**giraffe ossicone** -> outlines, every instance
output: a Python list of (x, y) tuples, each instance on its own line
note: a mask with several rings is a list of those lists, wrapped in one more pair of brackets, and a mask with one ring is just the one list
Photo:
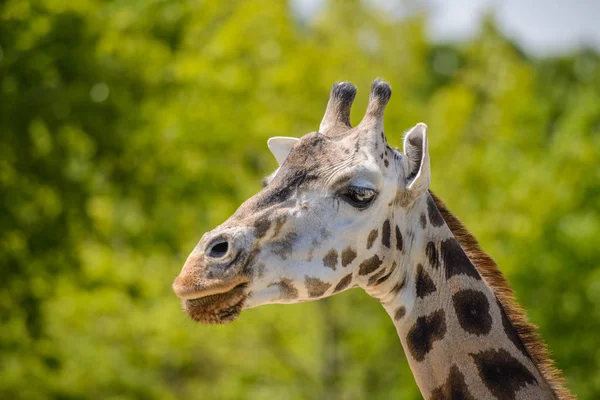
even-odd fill
[(182, 301), (184, 311), (196, 321), (207, 323), (230, 323), (245, 309), (268, 304), (295, 303), (319, 299), (359, 286), (382, 304), (395, 325), (417, 383), (425, 398), (440, 399), (534, 399), (571, 398), (546, 355), (543, 343), (532, 339), (536, 334), (512, 303), (509, 289), (496, 266), (459, 222), (429, 190), (430, 177), (427, 126), (420, 122), (405, 135), (403, 153), (388, 146), (383, 127), (384, 110), (391, 96), (391, 85), (378, 79), (372, 83), (366, 114), (356, 128), (350, 125), (350, 110), (357, 91), (351, 83), (343, 82), (334, 85), (318, 132), (309, 133), (299, 139), (280, 137), (270, 139), (268, 145), (280, 166), (266, 179), (264, 189), (243, 203), (226, 222), (204, 235), (187, 259), (172, 288)]

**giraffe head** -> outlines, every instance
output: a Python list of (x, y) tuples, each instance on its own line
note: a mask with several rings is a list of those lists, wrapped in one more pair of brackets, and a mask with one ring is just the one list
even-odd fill
[(243, 203), (227, 221), (203, 236), (188, 258), (173, 286), (176, 295), (182, 299), (184, 311), (199, 322), (214, 323), (230, 322), (244, 309), (266, 304), (302, 302), (326, 297), (358, 285), (376, 297), (391, 292), (386, 282), (397, 282), (402, 273), (403, 232), (410, 237), (411, 225), (419, 221), (411, 216), (411, 205), (427, 191), (430, 178), (426, 126), (420, 122), (405, 135), (403, 153), (388, 147), (383, 130), (383, 113), (391, 95), (390, 84), (377, 79), (372, 85), (366, 114), (360, 124), (352, 129), (349, 116), (357, 88), (344, 81), (333, 86), (327, 108), (318, 132), (310, 133), (299, 139), (287, 138), (271, 138), (268, 144), (279, 164), (277, 171), (269, 177), (263, 190)]

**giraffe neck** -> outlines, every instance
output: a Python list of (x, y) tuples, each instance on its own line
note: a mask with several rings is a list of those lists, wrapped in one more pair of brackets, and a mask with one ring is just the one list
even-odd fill
[(556, 396), (534, 362), (493, 291), (479, 273), (459, 244), (441, 216), (431, 197), (427, 195), (416, 201), (408, 217), (410, 220), (398, 225), (412, 227), (411, 231), (404, 232), (404, 247), (396, 259), (402, 260), (404, 274), (398, 274), (396, 282), (386, 283), (387, 295), (376, 294), (393, 320), (417, 384), (426, 399), (480, 399), (487, 398), (510, 399), (552, 399)]

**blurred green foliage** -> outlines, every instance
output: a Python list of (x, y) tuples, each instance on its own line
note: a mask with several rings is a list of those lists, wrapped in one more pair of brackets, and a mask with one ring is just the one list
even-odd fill
[(183, 315), (169, 285), (201, 234), (227, 218), (243, 200), (259, 190), (259, 178), (276, 166), (265, 147), (268, 136), (301, 135), (317, 128), (333, 81), (349, 79), (360, 87), (352, 118), (358, 121), (365, 107), (370, 81), (380, 75), (391, 82), (395, 91), (385, 119), (389, 141), (399, 146), (403, 130), (422, 120), (429, 124), (434, 189), (469, 226), (512, 282), (520, 300), (550, 346), (573, 391), (583, 399), (600, 398), (600, 250), (600, 162), (600, 56), (589, 51), (543, 60), (529, 58), (486, 21), (476, 38), (459, 46), (430, 44), (424, 32), (425, 15), (396, 21), (360, 1), (331, 1), (311, 20), (298, 18), (286, 1), (192, 1), (8, 0), (0, 3), (0, 396), (4, 399), (311, 399), (420, 399), (391, 322), (378, 303), (356, 289), (321, 302), (290, 306), (272, 306), (244, 312), (236, 323), (220, 327), (195, 325)]

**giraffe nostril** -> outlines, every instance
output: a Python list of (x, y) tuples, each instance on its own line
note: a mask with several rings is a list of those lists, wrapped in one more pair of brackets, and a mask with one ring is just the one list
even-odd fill
[(227, 241), (224, 241), (213, 244), (208, 253), (208, 256), (212, 258), (218, 259), (222, 258), (227, 254), (229, 249), (229, 245)]

